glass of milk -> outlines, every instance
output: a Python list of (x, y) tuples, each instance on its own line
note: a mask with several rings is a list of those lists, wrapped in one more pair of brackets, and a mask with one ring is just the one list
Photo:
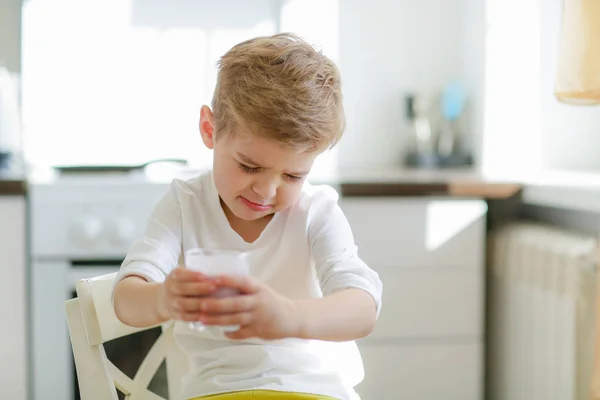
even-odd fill
[[(184, 258), (185, 267), (202, 273), (208, 276), (229, 275), (249, 275), (248, 253), (234, 250), (216, 250), (196, 248), (185, 251)], [(239, 329), (240, 325), (224, 326), (206, 326), (199, 321), (190, 323), (190, 328), (203, 331), (208, 328), (215, 328), (222, 332), (232, 332)], [(241, 294), (238, 289), (226, 287), (221, 287), (210, 296), (219, 298), (233, 296)]]

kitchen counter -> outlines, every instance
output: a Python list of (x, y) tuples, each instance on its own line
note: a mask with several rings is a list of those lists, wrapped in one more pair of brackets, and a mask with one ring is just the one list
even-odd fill
[(25, 195), (27, 192), (27, 179), (24, 173), (17, 169), (13, 169), (10, 168), (6, 169), (0, 169), (0, 196), (15, 195)]
[(338, 174), (326, 177), (315, 177), (310, 180), (316, 183), (321, 182), (338, 186), (341, 193), (344, 197), (363, 196), (375, 197), (396, 196), (423, 196), (428, 195), (466, 197), (477, 197), (489, 199), (502, 199), (509, 198), (521, 191), (524, 185), (520, 181), (488, 176), (474, 169), (433, 169), (429, 170), (421, 169), (395, 168), (364, 168), (359, 170), (346, 169)]
[[(472, 168), (456, 169), (414, 169), (398, 167), (364, 167), (355, 169), (346, 168), (342, 171), (323, 174), (316, 171), (309, 176), (309, 181), (314, 184), (328, 184), (336, 188), (343, 197), (362, 196), (374, 197), (397, 196), (440, 196), (473, 197), (489, 199), (502, 199), (509, 198), (521, 191), (524, 182), (485, 175)], [(51, 185), (57, 182), (79, 188), (102, 185), (126, 185), (131, 188), (143, 186), (150, 184), (164, 186), (165, 191), (173, 178), (190, 179), (203, 171), (184, 168), (180, 170), (152, 170), (110, 174), (75, 174), (63, 179), (52, 173), (30, 176), (30, 182), (36, 185)], [(13, 181), (13, 190), (15, 185), (19, 184)]]

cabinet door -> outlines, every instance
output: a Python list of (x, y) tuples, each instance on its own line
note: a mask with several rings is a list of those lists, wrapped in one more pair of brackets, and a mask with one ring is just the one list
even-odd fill
[(390, 268), (376, 268), (383, 283), (382, 309), (375, 330), (369, 337), (376, 339), (455, 337), (466, 337), (478, 340), (483, 334), (484, 318), (484, 285), (483, 268), (474, 266), (454, 267), (439, 266), (437, 267)]
[(485, 201), (477, 200), (421, 198), (374, 198), (352, 197), (342, 199), (341, 206), (352, 228), (360, 255), (368, 264), (376, 268), (395, 267), (481, 266), (484, 260), (485, 226), (487, 207)]
[(407, 399), (430, 400), (481, 400), (483, 391), (482, 345), (475, 343), (440, 343), (394, 344), (390, 342), (385, 344), (370, 344), (364, 343), (359, 345), (365, 368), (365, 380), (355, 388), (362, 400), (396, 400)]
[(25, 230), (26, 226), (25, 213), (25, 201), (23, 197), (15, 196), (0, 196), (0, 270), (2, 274), (0, 281), (0, 321), (2, 326), (0, 341), (0, 399), (27, 399), (26, 340), (27, 336), (26, 327), (26, 265)]

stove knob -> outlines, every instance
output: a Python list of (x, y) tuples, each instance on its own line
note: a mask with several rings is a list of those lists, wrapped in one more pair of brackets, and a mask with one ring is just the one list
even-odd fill
[(102, 222), (99, 218), (91, 216), (85, 216), (77, 221), (74, 227), (74, 236), (76, 240), (88, 243), (92, 243), (96, 241), (100, 238), (103, 229)]
[(115, 220), (113, 226), (113, 230), (111, 238), (115, 244), (126, 245), (130, 245), (135, 238), (136, 231), (136, 227), (134, 221), (130, 218), (125, 217)]

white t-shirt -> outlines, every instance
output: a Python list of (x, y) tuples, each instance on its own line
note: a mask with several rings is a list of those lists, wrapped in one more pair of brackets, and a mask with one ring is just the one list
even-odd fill
[[(186, 181), (174, 180), (168, 191), (157, 204), (149, 220), (145, 236), (134, 243), (122, 265), (115, 284), (126, 276), (138, 275), (154, 282), (162, 282), (173, 268), (181, 264), (183, 252), (195, 248), (239, 250), (250, 252), (250, 275), (268, 284), (274, 289), (290, 298), (317, 298), (348, 288), (360, 288), (372, 295), (380, 311), (382, 284), (377, 274), (359, 258), (350, 227), (337, 202), (338, 196), (334, 189), (327, 186), (315, 186), (305, 183), (298, 201), (291, 207), (275, 215), (255, 242), (247, 243), (232, 229), (221, 207), (212, 172)], [(268, 341), (259, 339), (231, 340), (220, 334), (191, 329), (187, 322), (175, 322), (176, 342), (190, 359), (191, 371), (182, 381), (182, 392), (185, 399), (232, 391), (264, 389), (319, 394), (341, 399), (358, 398), (353, 388), (364, 378), (362, 361), (355, 342), (338, 343), (294, 338)]]

